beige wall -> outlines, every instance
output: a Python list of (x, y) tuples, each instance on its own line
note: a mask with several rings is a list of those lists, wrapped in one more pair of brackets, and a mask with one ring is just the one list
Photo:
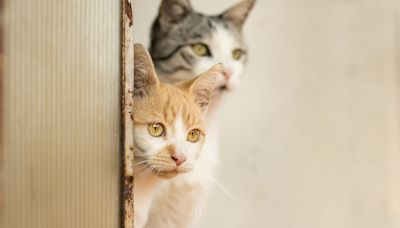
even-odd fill
[[(400, 227), (400, 91), (399, 16), (399, 3), (394, 0), (369, 1), (365, 0), (303, 0), (299, 1), (279, 0), (259, 0), (246, 26), (245, 32), (250, 49), (250, 59), (241, 90), (229, 99), (224, 106), (221, 120), (222, 132), (222, 163), (219, 180), (234, 197), (235, 202), (217, 187), (214, 191), (202, 227), (233, 227), (326, 228), (393, 228)], [(149, 27), (160, 1), (148, 1), (136, 1), (136, 41), (148, 44)], [(204, 12), (213, 13), (221, 11), (236, 1), (192, 0), (194, 6)]]
[(5, 73), (3, 77), (3, 120), (2, 156), (0, 202), (1, 211), (0, 228), (110, 228), (119, 226), (120, 142), (120, 2), (104, 0), (29, 0), (5, 0), (5, 44)]

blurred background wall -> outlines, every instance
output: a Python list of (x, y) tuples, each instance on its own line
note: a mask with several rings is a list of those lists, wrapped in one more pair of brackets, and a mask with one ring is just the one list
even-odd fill
[[(208, 205), (202, 227), (339, 228), (400, 228), (400, 24), (400, 3), (395, 0), (258, 0), (244, 30), (250, 52), (248, 65), (241, 89), (225, 102), (220, 120), (222, 133), (222, 155), (219, 181), (234, 196), (234, 201), (217, 187), (214, 192)], [(136, 41), (148, 45), (150, 25), (156, 14), (160, 0), (136, 1)], [(237, 0), (192, 0), (193, 6), (200, 11), (207, 13), (220, 13)]]

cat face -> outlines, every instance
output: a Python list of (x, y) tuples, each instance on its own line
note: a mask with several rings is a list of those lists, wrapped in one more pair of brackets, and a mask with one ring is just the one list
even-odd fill
[(231, 90), (236, 88), (240, 83), (241, 78), (247, 58), (247, 48), (243, 40), (241, 32), (243, 24), (254, 4), (256, 0), (245, 0), (232, 7), (223, 13), (219, 15), (208, 16), (194, 11), (190, 4), (189, 0), (163, 0), (159, 10), (159, 14), (152, 27), (150, 52), (155, 62), (156, 68), (163, 80), (170, 82), (174, 82), (187, 79), (192, 75), (196, 75), (208, 69), (213, 65), (217, 63), (223, 63), (224, 67), (222, 77), (217, 78), (217, 88)]
[(154, 68), (149, 55), (143, 46), (136, 44), (135, 49), (134, 111), (133, 115), (134, 123), (134, 144), (135, 160), (137, 164), (142, 164), (136, 169), (136, 173), (144, 175), (152, 173), (165, 178), (169, 178), (181, 173), (187, 172), (192, 170), (199, 155), (206, 136), (203, 118), (206, 112), (210, 96), (214, 88), (215, 82), (222, 69), (221, 64), (216, 66), (200, 76), (189, 81), (182, 82), (178, 85), (163, 84), (158, 81)]

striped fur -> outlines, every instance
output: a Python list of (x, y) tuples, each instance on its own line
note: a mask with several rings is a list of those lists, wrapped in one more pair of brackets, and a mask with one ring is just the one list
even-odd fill
[[(152, 26), (150, 52), (161, 80), (168, 82), (175, 82), (187, 79), (199, 74), (205, 71), (213, 65), (217, 63), (223, 63), (228, 72), (232, 72), (230, 79), (219, 78), (217, 83), (219, 88), (227, 89), (233, 89), (238, 86), (247, 60), (247, 48), (242, 36), (242, 26), (255, 2), (254, 0), (245, 0), (226, 11), (218, 15), (205, 15), (194, 10), (188, 0), (163, 0), (160, 9), (159, 13)], [(211, 56), (198, 56), (192, 51), (191, 44), (200, 43), (205, 44), (210, 48)], [(232, 50), (239, 49), (243, 50), (244, 54), (242, 58), (238, 60), (232, 59)]]

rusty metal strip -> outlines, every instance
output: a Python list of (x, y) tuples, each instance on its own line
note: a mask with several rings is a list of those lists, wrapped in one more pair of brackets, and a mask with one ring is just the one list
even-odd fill
[(133, 20), (133, 0), (122, 0), (122, 47), (121, 51), (122, 63), (121, 67), (122, 75), (122, 91), (122, 140), (122, 191), (121, 198), (122, 202), (121, 209), (121, 226), (124, 228), (134, 228), (134, 201), (133, 160), (134, 156), (133, 151), (133, 120), (132, 116), (133, 102), (133, 95), (134, 59)]

